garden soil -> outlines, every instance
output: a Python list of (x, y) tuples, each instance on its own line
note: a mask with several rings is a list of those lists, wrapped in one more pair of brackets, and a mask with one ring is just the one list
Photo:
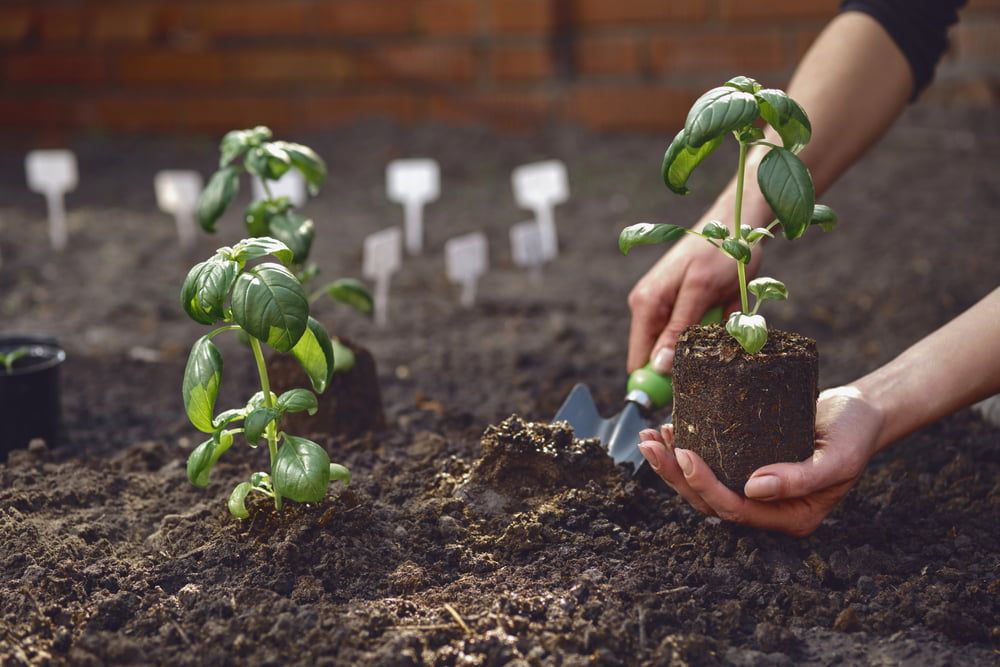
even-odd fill
[[(0, 468), (0, 664), (341, 665), (996, 664), (1000, 591), (1000, 431), (966, 410), (932, 425), (878, 456), (851, 493), (810, 538), (793, 539), (703, 518), (647, 473), (633, 478), (591, 443), (547, 422), (575, 381), (588, 382), (607, 414), (621, 408), (628, 321), (626, 294), (660, 251), (639, 248), (625, 260), (614, 247), (618, 229), (637, 220), (691, 223), (729, 174), (722, 154), (692, 180), (696, 195), (676, 198), (660, 185), (656, 170), (668, 137), (595, 135), (561, 128), (523, 137), (468, 127), (406, 128), (371, 122), (323, 136), (293, 137), (315, 146), (330, 164), (331, 183), (305, 210), (318, 222), (314, 256), (327, 278), (359, 274), (362, 237), (402, 220), (402, 211), (384, 199), (384, 166), (395, 157), (432, 154), (442, 162), (443, 196), (426, 210), (426, 256), (408, 258), (393, 284), (389, 327), (382, 329), (334, 303), (318, 304), (315, 315), (333, 332), (364, 344), (374, 354), (385, 410), (385, 429), (356, 436), (320, 434), (317, 439), (355, 478), (315, 506), (288, 505), (279, 516), (254, 499), (248, 521), (232, 520), (224, 506), (232, 486), (267, 464), (265, 452), (235, 445), (217, 466), (207, 490), (189, 485), (183, 462), (200, 440), (183, 415), (179, 386), (188, 347), (204, 329), (184, 318), (175, 297), (188, 266), (241, 236), (237, 211), (189, 252), (178, 249), (171, 220), (155, 211), (151, 178), (159, 168), (213, 168), (215, 141), (91, 138), (77, 142), (81, 188), (68, 197), (71, 246), (59, 257), (46, 251), (43, 201), (23, 189), (23, 147), (12, 140), (0, 154), (0, 331), (36, 330), (60, 336), (70, 353), (64, 372), (65, 442), (15, 451)], [(1000, 206), (1000, 127), (995, 113), (914, 109), (871, 154), (823, 198), (842, 214), (838, 231), (768, 244), (764, 271), (789, 285), (791, 300), (768, 308), (771, 325), (810, 336), (819, 343), (821, 387), (846, 382), (877, 366), (983, 297), (1000, 282), (1000, 235), (991, 216)], [(518, 164), (555, 155), (568, 162), (574, 199), (556, 211), (563, 254), (545, 269), (541, 283), (511, 267), (507, 242), (508, 227), (528, 216), (512, 204), (508, 171)], [(464, 310), (443, 272), (440, 248), (451, 235), (482, 229), (491, 240), (492, 271), (481, 281), (477, 306)], [(219, 408), (241, 403), (256, 381), (250, 355), (236, 340), (222, 340), (226, 368)]]

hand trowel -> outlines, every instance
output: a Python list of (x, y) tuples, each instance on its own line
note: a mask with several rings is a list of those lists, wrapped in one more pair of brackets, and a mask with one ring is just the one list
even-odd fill
[[(672, 378), (655, 372), (650, 364), (633, 372), (628, 379), (624, 408), (617, 414), (609, 418), (601, 417), (590, 390), (585, 384), (577, 383), (556, 414), (553, 421), (567, 421), (573, 429), (578, 439), (599, 438), (616, 464), (631, 463), (636, 474), (645, 461), (637, 446), (640, 432), (645, 429), (655, 427), (651, 421), (653, 411), (663, 408), (672, 403), (673, 393)], [(720, 323), (722, 318), (722, 308), (714, 308), (701, 320), (703, 325)], [(664, 422), (672, 421), (669, 415)]]

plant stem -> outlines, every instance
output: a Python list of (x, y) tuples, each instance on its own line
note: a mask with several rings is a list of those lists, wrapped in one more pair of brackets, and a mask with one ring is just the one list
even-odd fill
[[(734, 218), (734, 232), (737, 239), (740, 238), (742, 204), (743, 204), (743, 197), (747, 144), (741, 141), (739, 143), (739, 159), (737, 177), (737, 183)], [(743, 262), (737, 260), (738, 276), (740, 291), (742, 311), (745, 314), (749, 313), (748, 294), (747, 292), (745, 266)]]
[[(260, 380), (265, 406), (269, 408), (274, 407), (270, 385), (260, 343), (255, 337), (250, 336), (250, 343), (254, 356)], [(273, 471), (277, 456), (277, 430), (273, 420), (267, 426), (266, 433), (270, 458), (270, 466)], [(276, 510), (281, 510), (282, 504), (280, 494), (275, 493), (274, 499)]]
[(274, 197), (269, 187), (266, 179), (262, 177), (258, 177), (260, 180), (263, 189), (267, 196), (268, 200), (274, 200)]

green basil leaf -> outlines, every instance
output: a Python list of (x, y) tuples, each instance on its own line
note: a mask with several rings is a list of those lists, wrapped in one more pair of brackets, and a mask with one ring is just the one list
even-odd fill
[(262, 144), (247, 151), (243, 166), (252, 174), (267, 180), (277, 180), (287, 172), (292, 166), (290, 154), (272, 142)]
[(761, 115), (779, 134), (786, 149), (795, 153), (802, 149), (809, 141), (811, 137), (811, 124), (805, 112), (798, 103), (786, 95), (783, 91), (775, 89), (763, 89), (756, 93)]
[(314, 390), (318, 393), (323, 393), (328, 385), (333, 374), (335, 363), (335, 358), (329, 335), (321, 323), (309, 316), (306, 330), (291, 351), (307, 374)]
[[(248, 413), (260, 407), (265, 407), (264, 395), (262, 391), (258, 391), (249, 399), (244, 410)], [(272, 403), (277, 400), (277, 395), (271, 392)]]
[(296, 278), (282, 265), (271, 263), (264, 263), (253, 267), (239, 275), (233, 288), (232, 313), (234, 321), (250, 335), (266, 343), (279, 352), (288, 352), (297, 344), (305, 331), (309, 314), (309, 305), (305, 294)]
[(333, 374), (348, 372), (354, 368), (356, 363), (356, 357), (352, 349), (345, 345), (338, 339), (334, 337), (330, 339), (334, 356), (334, 365)]
[(825, 232), (829, 232), (836, 228), (838, 221), (838, 216), (834, 210), (828, 206), (820, 204), (816, 204), (813, 209), (810, 225), (818, 225)]
[(222, 455), (233, 445), (233, 435), (227, 431), (223, 431), (202, 443), (189, 455), (186, 468), (188, 478), (193, 485), (200, 488), (206, 487), (209, 483), (211, 470)]
[(321, 501), (326, 494), (330, 476), (330, 460), (325, 450), (317, 444), (307, 439), (286, 434), (272, 470), (272, 481), (275, 492), (296, 502), (304, 503)]
[(331, 482), (341, 481), (344, 482), (345, 486), (349, 486), (352, 478), (350, 471), (345, 466), (335, 463), (331, 463), (329, 467), (330, 473), (329, 478)]
[(720, 222), (714, 220), (707, 223), (701, 232), (704, 236), (714, 239), (722, 240), (728, 238), (730, 234), (730, 229)]
[(245, 500), (247, 496), (252, 490), (251, 484), (247, 482), (242, 482), (235, 487), (232, 492), (227, 504), (229, 510), (232, 515), (239, 519), (245, 519), (250, 516), (245, 506)]
[(256, 472), (251, 475), (249, 481), (250, 485), (256, 490), (260, 490), (264, 492), (271, 492), (271, 488), (270, 475), (265, 472)]
[(290, 200), (286, 197), (279, 197), (273, 200), (266, 199), (251, 203), (247, 208), (244, 214), (244, 220), (249, 235), (253, 237), (271, 236), (270, 231), (270, 222), (273, 217), (281, 214), (291, 208)]
[(187, 314), (194, 320), (203, 324), (212, 324), (225, 318), (225, 302), (240, 270), (238, 264), (224, 257), (217, 255), (194, 266), (188, 273), (181, 290), (181, 304)]
[(751, 94), (726, 86), (721, 86), (710, 90), (698, 98), (690, 110), (685, 123), (684, 129), (688, 147), (698, 148), (707, 142), (721, 138), (727, 133), (750, 124), (757, 119), (760, 113), (756, 98)]
[(222, 168), (215, 172), (202, 192), (199, 197), (197, 213), (199, 223), (206, 232), (214, 232), (216, 223), (236, 195), (239, 189), (239, 173), (236, 168), (231, 166)]
[(685, 229), (676, 225), (666, 224), (638, 223), (623, 229), (619, 237), (619, 250), (626, 256), (633, 247), (641, 245), (649, 245), (669, 242), (677, 239), (684, 235)]
[(740, 232), (739, 237), (745, 239), (746, 239), (748, 235), (752, 232), (752, 228), (746, 224), (740, 224)]
[(286, 266), (290, 265), (293, 260), (293, 251), (280, 240), (266, 236), (242, 240), (232, 248), (232, 258), (241, 263), (269, 255), (273, 256)]
[(312, 220), (292, 211), (289, 211), (272, 217), (269, 224), (269, 231), (270, 235), (280, 240), (291, 249), (293, 256), (292, 261), (296, 264), (302, 264), (307, 260), (315, 234), (315, 227)]
[(258, 145), (264, 140), (270, 138), (271, 134), (270, 129), (261, 126), (252, 129), (234, 130), (227, 133), (223, 138), (220, 144), (220, 159), (219, 166), (224, 167), (235, 159), (242, 155), (249, 147)]
[(747, 285), (749, 292), (755, 295), (760, 300), (787, 300), (788, 296), (788, 291), (784, 283), (769, 277), (761, 277), (750, 281)]
[(216, 431), (217, 431), (227, 426), (233, 422), (242, 419), (246, 416), (247, 412), (245, 409), (229, 409), (217, 415), (213, 421), (213, 425)]
[(313, 196), (317, 195), (327, 176), (327, 167), (322, 158), (309, 147), (291, 142), (278, 141), (273, 144), (284, 150), (288, 155), (292, 164), (305, 178), (309, 192)]
[(744, 143), (749, 144), (763, 140), (765, 137), (763, 130), (756, 126), (749, 126), (740, 132), (739, 136), (739, 140)]
[(186, 412), (192, 424), (200, 431), (210, 433), (216, 431), (213, 422), (214, 409), (220, 384), (223, 367), (222, 357), (218, 349), (207, 336), (202, 336), (193, 344), (186, 366), (182, 383), (182, 394)]
[(314, 393), (306, 389), (300, 388), (295, 388), (285, 392), (277, 399), (277, 408), (282, 412), (298, 412), (307, 411), (309, 415), (314, 415), (318, 409), (318, 402)]
[(722, 143), (723, 137), (721, 136), (706, 142), (698, 148), (692, 148), (688, 145), (686, 132), (682, 129), (675, 137), (665, 152), (661, 167), (661, 172), (664, 182), (671, 191), (683, 195), (689, 192), (686, 184), (693, 170)]
[(768, 229), (761, 227), (753, 229), (746, 235), (746, 240), (751, 243), (752, 243), (763, 237), (774, 238), (774, 236)]
[(723, 241), (722, 246), (722, 250), (728, 255), (734, 259), (746, 265), (751, 260), (751, 250), (748, 243), (743, 239), (730, 238)]
[(758, 183), (765, 199), (780, 222), (785, 239), (793, 240), (802, 236), (808, 227), (813, 213), (815, 201), (815, 192), (811, 177), (804, 163), (791, 151), (779, 147), (769, 151), (760, 164), (758, 170)]
[(754, 93), (760, 90), (761, 88), (760, 84), (752, 78), (744, 76), (735, 76), (728, 81), (723, 85), (748, 93)]
[(351, 278), (341, 278), (331, 283), (324, 288), (325, 293), (334, 300), (352, 307), (363, 314), (371, 314), (373, 310), (373, 299), (365, 284), (358, 280)]
[(767, 340), (768, 332), (765, 319), (759, 315), (749, 315), (739, 312), (735, 312), (730, 315), (726, 325), (727, 330), (740, 344), (748, 354), (754, 354), (763, 348)]
[(255, 409), (247, 415), (244, 424), (244, 435), (247, 442), (252, 446), (256, 447), (269, 424), (281, 415), (281, 410), (271, 407), (261, 407)]

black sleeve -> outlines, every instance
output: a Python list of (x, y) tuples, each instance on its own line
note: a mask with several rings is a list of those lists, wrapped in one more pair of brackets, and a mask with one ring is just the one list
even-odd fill
[(841, 11), (858, 11), (868, 14), (880, 23), (900, 48), (910, 65), (914, 75), (915, 84), (913, 96), (914, 100), (932, 80), (936, 66), (947, 47), (947, 30), (958, 21), (958, 11), (968, 0), (842, 0)]

